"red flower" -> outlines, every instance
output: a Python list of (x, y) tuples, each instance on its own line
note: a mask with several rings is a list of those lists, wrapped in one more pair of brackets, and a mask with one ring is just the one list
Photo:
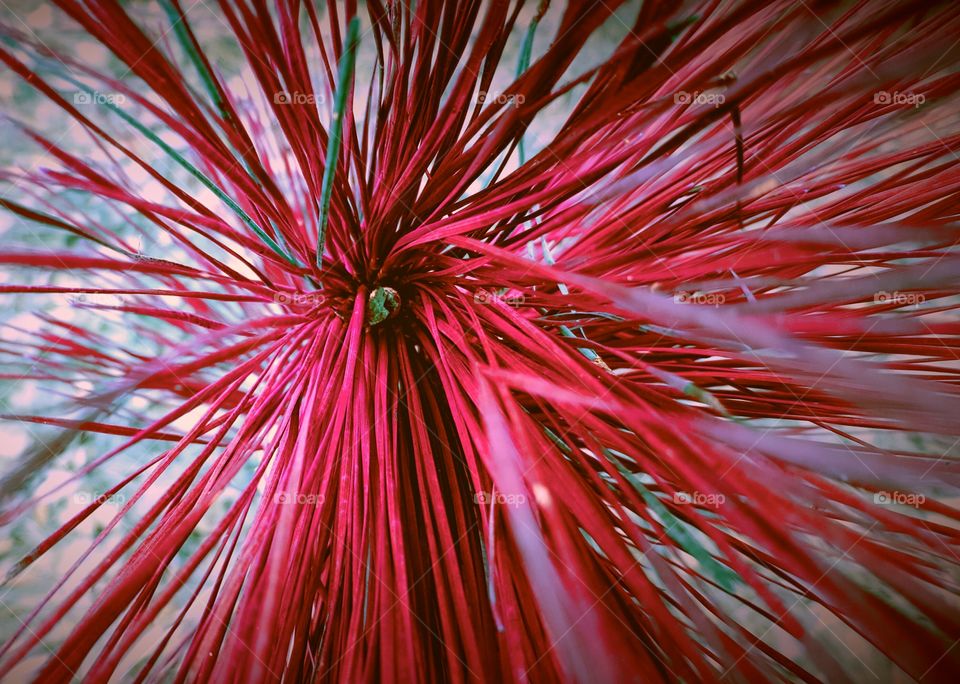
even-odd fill
[[(169, 22), (159, 30), (142, 5), (57, 0), (56, 5), (124, 65), (114, 75), (89, 67), (82, 51), (53, 51), (23, 26), (8, 24), (0, 58), (93, 137), (96, 153), (75, 152), (23, 122), (21, 129), (58, 161), (57, 169), (6, 172), (14, 191), (1, 204), (26, 223), (72, 233), (74, 246), (28, 251), (9, 244), (0, 255), (13, 274), (0, 288), (5, 294), (74, 294), (78, 307), (109, 316), (109, 333), (91, 315), (73, 323), (51, 316), (16, 347), (50, 388), (83, 379), (96, 389), (49, 416), (6, 416), (64, 428), (57, 442), (33, 450), (5, 482), (8, 524), (34, 505), (28, 476), (60, 456), (79, 433), (111, 434), (115, 442), (47, 498), (109, 464), (124, 474), (15, 567), (10, 581), (103, 508), (111, 519), (0, 650), (2, 672), (21, 672), (32, 653), (46, 656), (37, 681), (129, 679), (340, 681), (556, 681), (863, 680), (895, 667), (917, 680), (948, 680), (960, 663), (957, 596), (958, 510), (947, 503), (960, 479), (951, 441), (958, 431), (957, 166), (958, 4), (733, 2), (678, 9), (671, 3), (571, 3), (561, 7), (445, 2), (341, 4), (226, 2), (209, 9), (243, 55), (249, 96), (213, 58), (178, 0), (162, 0)], [(936, 439), (909, 447), (885, 437), (911, 433)], [(44, 285), (28, 280), (29, 268), (50, 274)]]

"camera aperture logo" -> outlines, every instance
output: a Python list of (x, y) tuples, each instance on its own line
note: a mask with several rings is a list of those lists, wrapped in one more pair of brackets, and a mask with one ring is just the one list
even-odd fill
[(523, 494), (508, 494), (501, 492), (488, 492), (480, 491), (475, 493), (474, 500), (478, 505), (507, 505), (517, 507), (526, 503), (526, 496)]
[(110, 105), (119, 106), (124, 104), (127, 98), (123, 93), (113, 92), (85, 91), (78, 91), (73, 94), (73, 105)]
[(316, 292), (303, 292), (289, 293), (279, 292), (274, 295), (274, 301), (279, 304), (301, 307), (312, 307), (320, 305), (324, 303), (325, 297), (322, 293)]
[(308, 106), (321, 104), (325, 104), (325, 96), (321, 93), (307, 93), (296, 91), (279, 91), (273, 94), (273, 100), (274, 104), (281, 105)]
[(723, 93), (696, 91), (691, 92), (685, 91), (678, 91), (674, 96), (674, 103), (680, 105), (710, 105), (714, 107), (718, 107), (724, 104), (726, 99)]
[(716, 493), (707, 493), (695, 491), (693, 492), (675, 492), (673, 496), (673, 503), (677, 505), (692, 505), (696, 506), (717, 508), (725, 503), (726, 499), (725, 495)]
[(275, 504), (284, 505), (322, 505), (325, 501), (325, 496), (322, 494), (309, 494), (297, 492), (290, 492), (282, 491), (276, 493), (273, 498)]
[(706, 293), (698, 292), (680, 291), (675, 294), (673, 298), (676, 303), (718, 306), (726, 303), (726, 296), (721, 293)]
[(874, 302), (881, 304), (894, 304), (902, 306), (916, 306), (925, 302), (926, 298), (923, 294), (913, 293), (879, 291), (874, 296)]
[(526, 99), (524, 95), (520, 94), (514, 94), (492, 93), (485, 91), (480, 91), (477, 96), (476, 101), (481, 104), (509, 105), (518, 106), (523, 105)]
[(882, 505), (890, 505), (909, 506), (918, 508), (926, 502), (926, 495), (909, 492), (893, 491), (881, 491), (874, 494), (873, 499), (875, 504)]
[(501, 294), (490, 292), (486, 290), (478, 290), (474, 295), (474, 302), (481, 304), (491, 304), (497, 302), (504, 304), (508, 306), (517, 307), (521, 306), (524, 302), (525, 298), (523, 294), (510, 295), (505, 293)]
[(926, 102), (926, 97), (921, 93), (895, 91), (891, 92), (885, 91), (879, 91), (874, 94), (874, 103), (880, 105), (890, 105), (919, 107)]
[(113, 306), (122, 306), (125, 302), (125, 298), (118, 295), (107, 293), (98, 293), (94, 292), (90, 293), (81, 292), (68, 295), (67, 300), (71, 306), (82, 307)]
[(79, 505), (86, 506), (94, 504), (99, 505), (110, 505), (121, 506), (126, 503), (127, 499), (125, 495), (118, 493), (110, 494), (87, 491), (79, 491), (74, 494), (73, 499), (74, 503)]

